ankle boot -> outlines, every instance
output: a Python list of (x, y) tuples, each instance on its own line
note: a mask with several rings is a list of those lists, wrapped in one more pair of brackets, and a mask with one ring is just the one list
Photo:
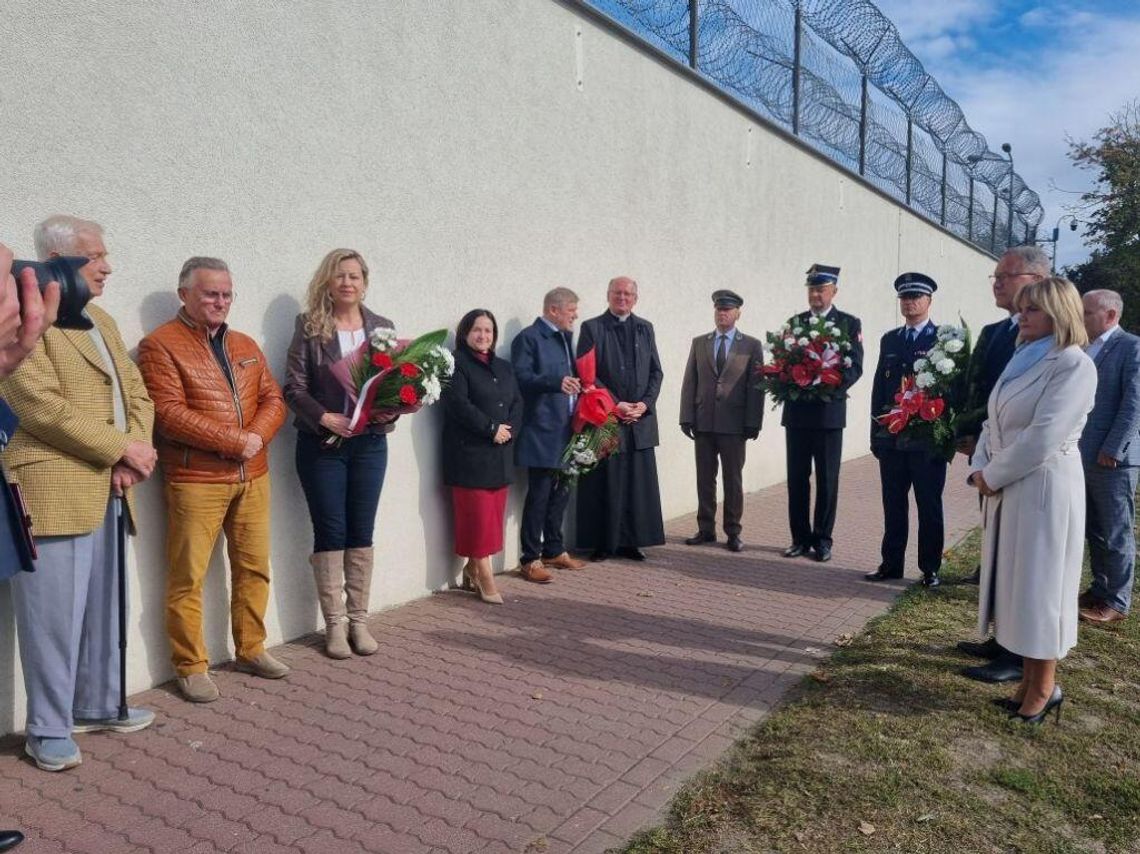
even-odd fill
[(346, 600), (349, 625), (349, 637), (352, 648), (358, 655), (373, 655), (378, 649), (378, 643), (370, 633), (367, 622), (369, 600), (374, 557), (374, 549), (370, 547), (346, 549), (344, 563)]
[(344, 659), (351, 657), (347, 636), (347, 619), (344, 601), (344, 551), (326, 551), (312, 554), (310, 560), (313, 569), (319, 603), (326, 627), (325, 653), (331, 658)]

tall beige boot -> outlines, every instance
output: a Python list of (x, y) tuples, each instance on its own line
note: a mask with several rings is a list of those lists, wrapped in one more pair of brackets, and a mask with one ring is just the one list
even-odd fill
[(320, 608), (326, 625), (326, 654), (332, 659), (346, 659), (351, 657), (347, 636), (347, 619), (344, 601), (345, 575), (345, 551), (326, 551), (312, 554), (310, 560), (313, 569)]
[(373, 655), (378, 649), (378, 643), (370, 633), (367, 622), (370, 589), (373, 570), (374, 550), (371, 546), (364, 548), (350, 548), (345, 551), (344, 569), (346, 582), (345, 587), (350, 639), (352, 648), (358, 655)]

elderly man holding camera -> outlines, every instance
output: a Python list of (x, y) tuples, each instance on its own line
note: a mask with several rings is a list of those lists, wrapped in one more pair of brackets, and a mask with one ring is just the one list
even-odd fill
[[(151, 711), (130, 708), (124, 720), (117, 716), (120, 688), (116, 593), (118, 512), (133, 518), (130, 487), (151, 475), (157, 458), (150, 441), (154, 410), (138, 371), (128, 354), (112, 317), (91, 304), (86, 307), (92, 329), (51, 328), (25, 362), (0, 383), (0, 391), (21, 422), (8, 446), (4, 460), (24, 495), (39, 549), (34, 571), (14, 578), (12, 590), (27, 698), (26, 752), (42, 770), (59, 771), (79, 765), (82, 756), (71, 734), (105, 730), (132, 732), (149, 726), (155, 717)], [(41, 261), (60, 256), (82, 256), (89, 260), (79, 271), (94, 297), (100, 296), (111, 271), (100, 225), (70, 216), (53, 216), (35, 228), (35, 246)]]
[[(59, 303), (59, 286), (53, 283), (46, 287), (42, 297), (34, 273), (25, 269), (17, 280), (11, 273), (13, 256), (6, 246), (0, 243), (0, 377), (6, 377), (20, 365), (34, 349), (45, 331), (54, 322)], [(32, 557), (23, 528), (22, 512), (9, 489), (0, 488), (0, 499), (4, 506), (0, 513), (0, 580), (7, 580), (24, 571), (34, 571)], [(5, 446), (19, 425), (16, 416), (4, 400), (0, 397), (0, 452)], [(23, 834), (15, 830), (0, 830), (0, 852), (12, 850), (24, 840)]]

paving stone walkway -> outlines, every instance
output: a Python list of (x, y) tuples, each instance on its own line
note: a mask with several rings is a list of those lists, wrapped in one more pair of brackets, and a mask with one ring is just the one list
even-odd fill
[[(22, 738), (0, 741), (0, 826), (21, 827), (29, 836), (20, 854), (73, 854), (345, 852), (601, 852), (657, 819), (684, 778), (714, 762), (739, 734), (765, 716), (790, 686), (831, 652), (833, 640), (883, 611), (903, 586), (866, 583), (861, 574), (876, 567), (881, 517), (876, 464), (867, 456), (844, 465), (835, 555), (829, 565), (779, 556), (787, 543), (785, 490), (782, 484), (747, 496), (744, 522), (747, 550), (734, 555), (719, 547), (687, 547), (680, 541), (696, 529), (693, 515), (670, 521), (667, 546), (653, 549), (645, 565), (615, 559), (582, 572), (560, 572), (554, 585), (531, 585), (512, 575), (500, 580), (507, 605), (492, 607), (461, 591), (444, 593), (372, 617), (381, 648), (377, 656), (334, 663), (321, 655), (318, 637), (308, 637), (275, 650), (294, 667), (288, 679), (270, 683), (222, 667), (215, 673), (224, 697), (210, 706), (187, 705), (165, 685), (132, 698), (158, 712), (157, 725), (136, 735), (79, 735), (84, 765), (60, 775), (41, 772), (22, 758)], [(964, 484), (960, 461), (947, 479), (946, 510), (950, 542), (976, 523), (976, 497)]]

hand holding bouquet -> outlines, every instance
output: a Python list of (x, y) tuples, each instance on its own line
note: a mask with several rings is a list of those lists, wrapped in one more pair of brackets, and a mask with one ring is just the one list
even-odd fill
[(615, 402), (609, 391), (596, 387), (596, 351), (592, 348), (576, 360), (577, 373), (582, 387), (575, 409), (572, 424), (573, 434), (563, 453), (561, 461), (563, 466), (557, 478), (564, 483), (574, 483), (579, 477), (592, 471), (604, 459), (617, 451), (619, 446), (620, 428)]
[[(447, 335), (447, 330), (437, 330), (411, 340), (397, 338), (395, 331), (389, 327), (377, 327), (357, 349), (331, 366), (331, 371), (348, 393), (353, 409), (349, 417), (352, 435), (362, 434), (370, 423), (382, 423), (402, 414), (414, 413), (422, 407), (436, 402), (454, 370), (454, 357), (443, 345)], [(326, 440), (326, 444), (339, 444), (341, 437), (333, 435)]]
[(954, 422), (957, 416), (953, 403), (955, 392), (969, 363), (971, 347), (971, 335), (964, 321), (961, 326), (938, 326), (936, 341), (932, 348), (913, 362), (914, 373), (904, 376), (895, 398), (895, 405), (874, 419), (893, 435), (902, 435), (929, 440), (940, 453), (950, 460), (954, 454)]
[(826, 401), (843, 399), (847, 394), (842, 388), (844, 373), (853, 364), (850, 355), (852, 344), (844, 326), (821, 316), (813, 316), (805, 320), (793, 315), (778, 332), (766, 334), (770, 359), (758, 368), (761, 388), (778, 404), (788, 401)]

